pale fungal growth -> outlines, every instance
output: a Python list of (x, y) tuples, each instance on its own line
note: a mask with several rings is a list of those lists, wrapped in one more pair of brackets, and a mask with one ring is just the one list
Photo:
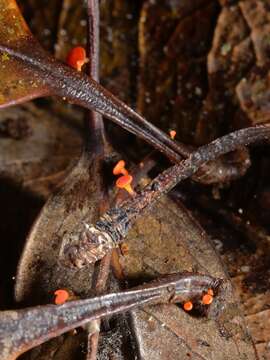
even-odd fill
[(172, 140), (174, 140), (177, 133), (175, 130), (171, 130), (170, 129), (169, 134)]

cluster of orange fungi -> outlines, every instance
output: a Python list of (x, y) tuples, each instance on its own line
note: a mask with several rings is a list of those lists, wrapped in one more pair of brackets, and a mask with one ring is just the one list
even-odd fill
[[(89, 60), (86, 56), (86, 52), (84, 48), (79, 46), (72, 48), (69, 52), (66, 58), (66, 63), (70, 66), (78, 71), (81, 71), (84, 64), (88, 62)], [(61, 305), (65, 303), (66, 301), (71, 300), (72, 297), (68, 291), (64, 289), (59, 289), (54, 292), (55, 297), (53, 302), (57, 305)]]
[(122, 175), (117, 179), (116, 183), (116, 187), (121, 189), (125, 189), (130, 195), (134, 195), (134, 191), (132, 188), (131, 184), (133, 180), (133, 178), (128, 172), (125, 167), (125, 161), (120, 159), (113, 169), (113, 174), (117, 176), (118, 175)]
[[(208, 289), (207, 293), (202, 296), (201, 303), (204, 305), (210, 305), (213, 301), (214, 293), (212, 289)], [(193, 309), (193, 305), (192, 301), (188, 301), (183, 304), (183, 306), (184, 310), (188, 312), (192, 310)]]
[[(131, 184), (133, 180), (133, 178), (128, 172), (125, 168), (125, 164), (124, 160), (120, 160), (116, 165), (113, 170), (113, 174), (116, 175), (122, 175), (117, 179), (116, 183), (116, 187), (117, 187), (121, 189), (125, 189), (130, 195), (134, 195), (134, 192), (131, 186)], [(72, 48), (69, 52), (66, 59), (66, 63), (78, 71), (81, 71), (83, 65), (89, 61), (89, 60), (86, 56), (86, 52), (84, 48), (79, 46)]]
[[(125, 167), (125, 161), (120, 159), (113, 169), (113, 174), (117, 176), (117, 175), (121, 175), (116, 182), (116, 187), (121, 189), (125, 189), (130, 195), (134, 195), (134, 191), (132, 188), (131, 184), (134, 178), (130, 175)], [(68, 65), (72, 67), (78, 71), (81, 71), (83, 66), (90, 60), (86, 56), (86, 50), (82, 47), (78, 46), (71, 49), (67, 56), (66, 61)], [(55, 304), (59, 305), (65, 303), (69, 298), (69, 292), (63, 289), (58, 289), (60, 290), (55, 291)], [(210, 305), (212, 303), (214, 294), (212, 289), (209, 289), (207, 293), (203, 295), (202, 300), (202, 304), (206, 305)], [(188, 301), (183, 304), (184, 311), (190, 311), (193, 309), (193, 305), (192, 301)], [(176, 130), (170, 130), (169, 132), (171, 139), (174, 139), (176, 135)]]

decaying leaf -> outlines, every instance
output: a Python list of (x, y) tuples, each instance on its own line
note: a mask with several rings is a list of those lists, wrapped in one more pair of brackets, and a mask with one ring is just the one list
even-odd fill
[(251, 0), (249, 1), (241, 1), (230, 4), (224, 4), (219, 16), (213, 40), (212, 48), (208, 55), (208, 69), (209, 91), (200, 119), (197, 126), (196, 137), (198, 142), (205, 142), (219, 135), (218, 129), (228, 128), (230, 122), (235, 127), (251, 125), (267, 121), (269, 116), (269, 91), (268, 80), (269, 44), (268, 40), (269, 26), (269, 11), (267, 2), (259, 0)]
[[(40, 79), (34, 77), (30, 66), (27, 68), (21, 64), (5, 52), (0, 52), (0, 107), (10, 104), (11, 105), (29, 100), (37, 97), (44, 96), (48, 93), (46, 86)], [(29, 43), (33, 41), (32, 36), (20, 12), (15, 0), (0, 0), (0, 43), (11, 46), (17, 43), (28, 41)]]
[[(221, 297), (225, 304), (222, 308), (213, 310), (208, 319), (192, 317), (181, 310), (172, 306), (142, 310), (133, 315), (132, 330), (136, 335), (137, 344), (139, 353), (150, 359), (155, 358), (160, 354), (166, 358), (175, 359), (176, 352), (183, 358), (188, 358), (189, 354), (208, 358), (210, 354), (215, 354), (216, 359), (222, 358), (234, 359), (244, 353), (247, 359), (256, 359), (252, 344), (239, 310), (230, 285)], [(164, 199), (154, 210), (152, 214), (139, 221), (130, 234), (128, 244), (128, 254), (121, 259), (125, 277), (131, 281), (135, 278), (147, 278), (162, 274), (169, 273), (185, 269), (190, 271), (199, 270), (205, 273), (210, 273), (220, 277), (226, 277), (220, 264), (213, 250), (207, 242), (207, 236), (184, 209), (178, 208), (169, 200)], [(19, 269), (16, 292), (19, 301), (33, 300), (34, 292), (40, 299), (49, 300), (49, 296), (56, 287), (68, 287), (83, 297), (89, 292), (91, 268), (86, 268), (76, 272), (62, 268), (57, 259), (61, 243), (61, 234), (64, 230), (63, 225), (55, 224), (56, 218), (63, 224), (59, 214), (55, 212), (55, 205), (48, 203), (31, 233)], [(64, 226), (68, 226), (68, 221), (75, 221), (76, 211), (76, 206), (63, 214), (66, 218)], [(71, 191), (67, 188), (58, 199), (57, 204), (69, 203)], [(52, 229), (48, 234), (48, 215), (52, 216), (50, 223)], [(55, 227), (60, 229), (57, 232), (60, 236), (54, 233)], [(46, 223), (47, 234), (43, 230)], [(169, 343), (170, 355), (167, 354)], [(192, 329), (196, 326), (196, 334)], [(183, 328), (186, 331), (183, 336)]]
[[(235, 81), (234, 77), (228, 73), (233, 71), (226, 65), (224, 59), (216, 49), (227, 35), (231, 36), (225, 20), (226, 35), (223, 31), (223, 20), (218, 24), (214, 40), (213, 48), (208, 56), (208, 63), (209, 91), (207, 87), (206, 75), (207, 67), (207, 53), (210, 48), (214, 29), (212, 20), (217, 13), (217, 3), (213, 1), (198, 1), (175, 3), (174, 1), (160, 2), (145, 1), (142, 8), (139, 26), (139, 44), (140, 66), (139, 89), (137, 107), (147, 118), (167, 132), (171, 129), (176, 129), (177, 138), (189, 144), (202, 144), (212, 140), (222, 133), (220, 125), (226, 117), (224, 109), (228, 110), (226, 106), (221, 106), (217, 115), (218, 101), (224, 101), (224, 92), (222, 86), (226, 87), (227, 76)], [(249, 163), (249, 155), (247, 150), (243, 149), (236, 152), (233, 156), (229, 155), (220, 159), (220, 168), (209, 172), (204, 179), (199, 175), (205, 184), (209, 176), (208, 183), (212, 183), (212, 176), (219, 176), (216, 174), (228, 175), (228, 179), (245, 173)], [(234, 63), (240, 62), (236, 69), (232, 66), (237, 83), (242, 76), (239, 67), (243, 67), (243, 59), (235, 55)], [(217, 61), (219, 68), (214, 71), (211, 64), (212, 52), (219, 56)], [(235, 23), (235, 34), (239, 29), (239, 24)], [(244, 64), (250, 60), (244, 55)], [(234, 23), (233, 19), (228, 14), (228, 19)], [(221, 13), (220, 18), (224, 18)]]
[[(172, 141), (170, 137), (152, 125), (145, 119), (99, 85), (96, 81), (58, 61), (47, 53), (37, 42), (31, 35), (24, 33), (23, 37), (12, 41), (3, 37), (0, 41), (0, 49), (1, 56), (13, 60), (15, 65), (19, 70), (23, 69), (23, 74), (19, 77), (20, 71), (14, 72), (18, 78), (22, 79), (25, 73), (32, 77), (35, 87), (46, 87), (50, 95), (55, 95), (60, 96), (84, 107), (90, 110), (96, 111), (117, 123), (122, 127), (158, 147), (161, 151), (166, 153), (170, 158), (174, 158), (175, 162), (180, 161), (182, 152), (181, 146)], [(14, 103), (14, 98), (10, 99), (3, 96), (0, 100), (0, 106), (5, 107)], [(2, 12), (9, 12), (9, 7), (7, 2), (3, 0)], [(28, 96), (32, 96), (31, 89), (28, 89)], [(20, 95), (21, 100), (25, 99)], [(2, 30), (5, 35), (5, 29)]]
[(183, 141), (190, 144), (194, 143), (194, 137), (191, 135), (195, 128), (198, 116), (206, 91), (205, 72), (207, 51), (210, 45), (213, 29), (211, 20), (217, 12), (217, 5), (215, 1), (183, 1), (179, 2), (171, 1), (157, 2), (145, 1), (142, 7), (139, 26), (140, 75), (139, 81), (138, 109), (151, 121), (166, 131), (172, 128), (176, 130), (179, 138)]
[(240, 8), (244, 18), (250, 30), (250, 37), (256, 57), (256, 65), (239, 84), (237, 87), (237, 93), (240, 103), (242, 109), (247, 115), (252, 124), (255, 124), (265, 122), (269, 120), (269, 61), (270, 43), (269, 39), (270, 19), (268, 4), (263, 1), (256, 1), (252, 0), (247, 2), (240, 2)]
[[(151, 359), (163, 358), (170, 359), (176, 359), (178, 355), (182, 359), (187, 359), (191, 357), (197, 359), (234, 359), (244, 357), (248, 359), (255, 359), (256, 357), (250, 337), (247, 331), (230, 284), (224, 296), (225, 305), (222, 311), (217, 309), (210, 314), (208, 319), (200, 319), (189, 315), (173, 306), (164, 306), (139, 310), (132, 314), (133, 324), (140, 355), (144, 358)], [(169, 199), (163, 199), (148, 216), (138, 222), (128, 238), (129, 253), (122, 260), (125, 275), (129, 278), (150, 277), (154, 275), (177, 271), (181, 269), (197, 270), (216, 275), (223, 278), (227, 277), (203, 230), (185, 209), (177, 206)]]
[[(170, 0), (161, 2), (144, 1), (140, 22), (140, 63), (139, 110), (165, 130), (170, 127), (177, 127), (179, 135), (188, 142), (204, 143), (231, 127), (266, 121), (268, 113), (268, 69), (265, 36), (268, 30), (268, 18), (263, 15), (256, 17), (257, 11), (265, 11), (268, 5), (261, 1), (220, 1), (222, 7), (216, 26), (212, 48), (208, 57), (208, 86), (206, 79), (206, 58), (215, 24), (215, 17), (218, 11), (217, 1), (181, 1)], [(257, 359), (256, 354), (231, 285), (230, 283), (218, 299), (223, 303), (224, 309), (215, 304), (205, 316), (190, 315), (173, 305), (149, 307), (133, 312), (130, 317), (113, 318), (109, 327), (103, 329), (99, 358), (132, 359), (136, 356), (148, 359)], [(66, 287), (82, 298), (93, 295), (92, 284), (95, 275), (93, 266), (77, 271), (65, 268), (57, 261), (63, 235), (72, 230), (78, 220), (87, 216), (90, 222), (95, 222), (98, 217), (103, 188), (104, 172), (98, 160), (85, 151), (79, 162), (41, 212), (29, 235), (19, 268), (16, 283), (16, 297), (20, 305), (48, 303), (52, 302), (54, 289)], [(151, 213), (137, 222), (128, 239), (126, 250), (120, 258), (123, 274), (130, 284), (162, 274), (185, 270), (198, 271), (227, 279), (225, 272), (209, 242), (208, 237), (184, 207), (177, 206), (169, 199), (164, 197)], [(103, 83), (125, 100), (134, 100), (136, 71), (131, 76), (130, 68), (136, 69), (136, 64), (129, 64), (137, 50), (135, 46), (124, 48), (126, 38), (134, 39), (134, 33), (129, 33), (129, 11), (132, 5), (111, 0), (109, 6), (102, 2), (105, 12), (103, 30), (107, 37), (103, 52), (103, 75), (113, 80), (103, 79)], [(5, 102), (10, 104), (46, 94), (46, 88), (37, 81), (31, 83), (32, 75), (27, 68), (4, 52), (0, 56), (0, 85), (3, 77)], [(84, 358), (85, 333), (79, 332), (75, 337), (71, 334), (57, 338), (26, 355), (26, 359), (55, 360)], [(38, 132), (33, 125), (33, 136), (22, 127), (19, 135), (12, 130), (12, 122), (0, 129), (2, 136), (9, 136), (3, 169), (13, 176), (18, 168), (14, 161), (21, 154), (20, 162), (26, 164), (31, 155), (15, 137), (22, 136), (26, 149), (33, 139), (38, 139)], [(84, 17), (76, 13), (73, 21), (69, 21), (76, 3), (66, 0), (60, 19), (58, 33), (58, 55), (63, 61), (68, 44), (69, 34), (73, 33), (74, 44), (83, 40)], [(266, 347), (268, 328), (265, 324), (261, 333), (257, 332), (258, 324), (268, 313), (266, 308), (257, 311), (255, 297), (249, 300), (247, 295), (244, 302), (248, 322), (257, 342)], [(25, 36), (29, 31), (12, 1), (0, 1), (0, 14), (8, 15), (10, 29), (14, 29), (12, 15), (23, 25), (21, 36)], [(38, 142), (38, 159), (49, 159), (54, 152), (50, 143)], [(49, 171), (68, 163), (68, 155), (75, 156), (71, 148), (62, 164), (56, 160)], [(32, 179), (28, 177), (28, 168), (24, 166), (22, 176), (27, 186), (32, 187)], [(241, 162), (247, 161), (248, 156), (245, 151), (237, 159)], [(110, 287), (118, 289), (122, 284), (112, 279)], [(41, 174), (34, 167), (29, 172), (39, 178)], [(14, 155), (11, 159), (6, 156), (14, 144)], [(114, 33), (115, 24), (121, 16), (123, 21)], [(73, 133), (58, 127), (69, 138)], [(256, 60), (258, 67), (248, 72)], [(0, 29), (0, 44), (6, 44), (1, 36), (1, 22)], [(46, 131), (41, 122), (39, 133)], [(81, 140), (76, 138), (76, 152)], [(52, 125), (51, 136), (57, 139)], [(47, 187), (43, 192), (46, 197), (50, 191)], [(82, 22), (76, 27), (77, 17)], [(85, 11), (77, 6), (78, 13)], [(13, 78), (7, 75), (11, 69)], [(195, 140), (193, 131), (197, 125)], [(267, 298), (263, 300), (266, 307), (268, 303)], [(113, 62), (110, 55), (113, 47)], [(22, 75), (25, 82), (19, 83)]]
[(16, 179), (17, 183), (26, 189), (29, 188), (32, 193), (36, 193), (45, 198), (51, 193), (52, 189), (50, 185), (56, 184), (64, 176), (66, 167), (79, 156), (82, 139), (81, 135), (82, 131), (80, 122), (73, 118), (62, 120), (58, 117), (29, 103), (18, 107), (11, 107), (1, 111), (0, 128), (1, 147), (0, 160), (0, 173), (2, 177)]
[(196, 138), (199, 143), (206, 142), (220, 135), (224, 128), (231, 126), (237, 126), (237, 122), (233, 123), (233, 119), (236, 109), (236, 100), (235, 87), (251, 66), (254, 59), (251, 42), (249, 38), (249, 30), (247, 25), (237, 4), (236, 5), (224, 6), (219, 15), (216, 26), (211, 49), (208, 55), (207, 63), (209, 90), (196, 130)]

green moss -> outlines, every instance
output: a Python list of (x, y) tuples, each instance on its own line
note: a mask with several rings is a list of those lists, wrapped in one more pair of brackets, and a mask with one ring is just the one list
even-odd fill
[(3, 53), (1, 56), (1, 61), (9, 61), (10, 59), (9, 54), (7, 53)]

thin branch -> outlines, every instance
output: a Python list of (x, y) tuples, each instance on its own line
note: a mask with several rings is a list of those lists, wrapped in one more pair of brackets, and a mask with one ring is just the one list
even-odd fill
[[(88, 31), (87, 42), (87, 52), (89, 60), (88, 65), (88, 72), (89, 76), (97, 82), (99, 82), (99, 21), (99, 5), (98, 0), (87, 0)], [(94, 147), (99, 149), (103, 154), (107, 144), (105, 135), (104, 124), (102, 115), (97, 112), (93, 110), (90, 110), (89, 115), (89, 126), (90, 130), (89, 135), (90, 135), (89, 140), (91, 146), (96, 146)]]
[(96, 111), (110, 119), (123, 128), (141, 138), (167, 156), (172, 162), (178, 162), (182, 159), (181, 152), (185, 153), (184, 149), (167, 135), (130, 108), (124, 103), (105, 89), (94, 80), (62, 63), (58, 61), (43, 50), (33, 38), (32, 43), (29, 40), (25, 43), (21, 42), (18, 46), (11, 47), (0, 44), (0, 51), (5, 52), (15, 59), (24, 63), (27, 67), (31, 67), (33, 78), (41, 78), (44, 83), (48, 86), (54, 95), (63, 97), (70, 101), (88, 109)]
[(83, 326), (92, 320), (118, 313), (124, 312), (136, 307), (148, 304), (184, 302), (191, 299), (196, 303), (200, 301), (202, 294), (210, 288), (217, 294), (220, 290), (223, 281), (210, 276), (190, 273), (168, 275), (159, 280), (151, 282), (136, 288), (121, 292), (108, 294), (89, 299), (68, 302), (61, 306), (52, 305), (38, 306), (28, 309), (4, 311), (0, 312), (0, 359), (13, 360), (26, 351), (77, 327)]
[[(87, 349), (86, 360), (95, 360), (97, 356), (99, 338), (100, 330), (101, 319), (99, 318), (90, 323), (88, 329), (88, 334)], [(106, 283), (109, 275), (111, 260), (111, 250), (103, 258), (98, 266), (98, 272), (96, 281), (95, 286), (95, 292), (97, 295), (103, 293), (106, 287)]]
[[(158, 201), (160, 197), (168, 192), (179, 182), (190, 177), (197, 172), (200, 167), (209, 161), (214, 160), (220, 156), (236, 149), (241, 146), (250, 144), (261, 141), (270, 141), (270, 125), (262, 125), (255, 127), (247, 128), (234, 132), (215, 140), (209, 144), (201, 147), (188, 158), (177, 165), (171, 167), (155, 178), (143, 191), (116, 207), (106, 212), (95, 225), (88, 224), (86, 219), (82, 220), (78, 225), (76, 230), (71, 234), (67, 234), (63, 241), (62, 251), (61, 256), (69, 260), (74, 266), (81, 267), (88, 263), (94, 262), (101, 258), (112, 248), (118, 245), (127, 234), (130, 228), (139, 216), (141, 216), (147, 211)], [(72, 237), (75, 241), (75, 244), (71, 241)]]
[[(96, 111), (105, 117), (108, 118), (123, 128), (142, 139), (165, 155), (174, 163), (179, 163), (183, 158), (190, 156), (190, 147), (173, 140), (166, 134), (149, 122), (142, 116), (133, 110), (115, 96), (101, 86), (93, 79), (86, 76), (86, 74), (80, 73), (66, 65), (58, 61), (42, 49), (34, 38), (30, 37), (19, 43), (12, 46), (4, 44), (0, 44), (0, 51), (8, 54), (23, 65), (27, 71), (31, 71), (34, 80), (38, 83), (40, 82), (47, 87), (51, 95), (59, 96), (88, 109)], [(213, 177), (212, 182), (218, 182), (223, 179), (219, 176), (215, 179), (214, 174), (219, 173), (219, 169), (213, 164), (210, 172)], [(222, 164), (221, 172), (226, 173), (226, 167)], [(198, 180), (204, 182), (206, 177), (202, 176)], [(209, 178), (205, 183), (210, 183)], [(229, 177), (229, 171), (225, 181)], [(236, 167), (234, 172), (238, 173)]]
[[(99, 42), (100, 44), (99, 35), (100, 18), (99, 9), (99, 0), (87, 0), (88, 35), (87, 37), (88, 41), (88, 54), (89, 60), (88, 73), (95, 81), (99, 82)], [(90, 140), (89, 142), (90, 148), (94, 146), (96, 152), (99, 151), (104, 156), (108, 149), (107, 141), (106, 140), (103, 120), (102, 115), (92, 110), (89, 113)], [(101, 322), (100, 318), (90, 322), (87, 327), (88, 335), (86, 360), (95, 360), (97, 356), (99, 337), (99, 331)], [(94, 288), (96, 295), (102, 294), (105, 290), (110, 269), (111, 253), (109, 252), (98, 265), (98, 270), (97, 277), (95, 281)], [(108, 195), (104, 193), (102, 206), (107, 206), (108, 202)]]

